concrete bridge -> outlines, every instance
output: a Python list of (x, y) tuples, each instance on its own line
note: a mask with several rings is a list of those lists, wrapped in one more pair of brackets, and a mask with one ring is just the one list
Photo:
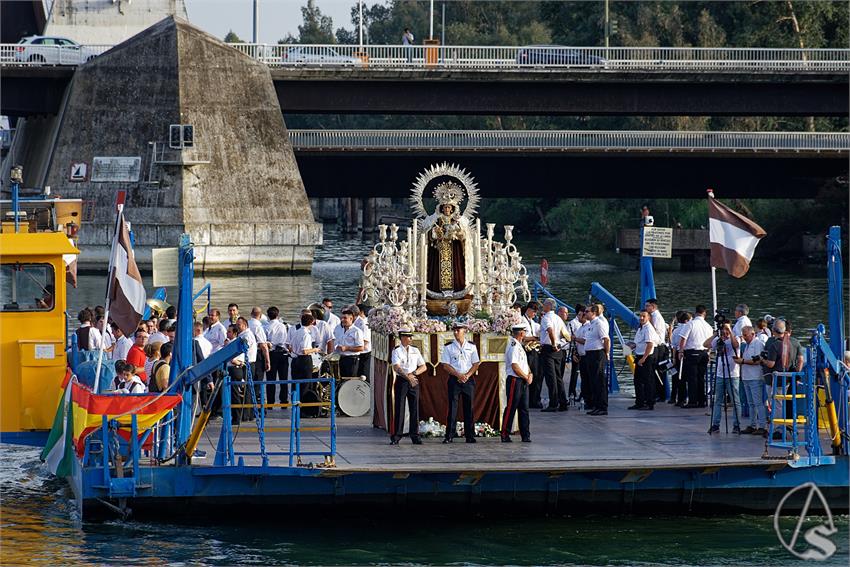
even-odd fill
[(847, 182), (850, 133), (762, 132), (514, 131), (289, 130), (289, 135), (309, 197), (406, 197), (409, 184), (398, 182), (436, 161), (455, 161), (475, 173), (487, 197), (596, 197), (601, 198), (648, 197), (704, 198), (706, 187), (722, 188), (723, 195), (745, 198), (813, 198), (824, 185)]
[[(536, 115), (729, 115), (844, 116), (850, 104), (848, 73), (850, 69), (850, 50), (631, 48), (611, 48), (607, 59), (603, 48), (575, 48), (576, 59), (536, 64), (520, 64), (521, 48), (445, 47), (430, 57), (422, 46), (410, 48), (410, 62), (402, 46), (370, 46), (361, 52), (354, 46), (268, 46), (237, 43), (236, 48), (269, 66), (282, 110), (287, 114), (513, 114)], [(63, 63), (55, 65), (16, 56), (14, 45), (0, 45), (0, 61), (3, 113), (14, 116), (55, 113), (75, 66), (82, 63), (79, 55), (58, 53), (44, 59)], [(86, 53), (108, 50), (109, 46), (92, 45)], [(322, 50), (334, 49), (335, 56), (320, 55)]]

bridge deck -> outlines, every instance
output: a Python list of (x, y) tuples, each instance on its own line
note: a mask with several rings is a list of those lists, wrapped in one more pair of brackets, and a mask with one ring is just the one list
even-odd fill
[[(545, 413), (531, 409), (532, 443), (521, 443), (518, 435), (513, 435), (514, 443), (504, 444), (497, 438), (479, 438), (475, 446), (458, 439), (448, 446), (435, 438), (425, 438), (422, 446), (415, 446), (405, 437), (399, 446), (390, 446), (387, 432), (372, 427), (370, 417), (337, 419), (338, 428), (336, 465), (339, 472), (425, 472), (564, 471), (719, 467), (732, 465), (763, 466), (770, 463), (761, 458), (764, 451), (764, 440), (761, 436), (724, 434), (708, 436), (709, 418), (705, 409), (682, 409), (665, 403), (657, 404), (655, 411), (627, 411), (633, 399), (627, 395), (612, 396), (608, 416), (593, 417), (575, 409), (561, 413)], [(244, 425), (236, 437), (235, 451), (259, 451), (257, 434)], [(327, 432), (302, 433), (302, 450), (327, 450)], [(267, 433), (266, 451), (288, 451), (289, 433)], [(288, 412), (272, 410), (267, 418), (267, 427), (285, 427), (289, 425)], [(200, 448), (208, 451), (207, 458), (193, 461), (201, 465), (214, 463), (214, 453), (205, 442)], [(329, 424), (327, 419), (302, 419), (302, 427), (316, 427)], [(220, 430), (220, 421), (213, 421), (209, 429), (209, 436), (214, 443)], [(271, 457), (270, 465), (285, 465), (287, 457)], [(245, 456), (245, 465), (260, 465), (259, 457)], [(321, 457), (305, 458), (305, 462), (321, 462)], [(781, 452), (772, 449), (772, 454), (781, 456)]]

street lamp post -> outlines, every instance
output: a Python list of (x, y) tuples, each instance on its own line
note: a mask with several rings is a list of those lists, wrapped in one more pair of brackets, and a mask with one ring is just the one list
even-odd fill
[(434, 24), (434, 0), (430, 0), (430, 26), (429, 39), (433, 40)]
[(253, 0), (253, 31), (252, 42), (257, 45), (258, 41), (258, 37), (259, 15), (259, 5), (258, 7), (259, 0)]

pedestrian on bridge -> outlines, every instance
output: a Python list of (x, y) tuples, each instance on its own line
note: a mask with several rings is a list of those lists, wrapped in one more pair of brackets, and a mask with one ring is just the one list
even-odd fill
[(414, 36), (409, 28), (405, 28), (402, 37), (402, 43), (405, 48), (405, 51), (408, 63), (412, 63), (412, 53), (413, 45), (415, 40)]

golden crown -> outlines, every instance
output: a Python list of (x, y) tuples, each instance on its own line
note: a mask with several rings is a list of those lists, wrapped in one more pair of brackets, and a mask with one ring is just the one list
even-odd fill
[(463, 189), (458, 185), (452, 182), (443, 182), (434, 189), (433, 195), (440, 205), (452, 205), (456, 208), (458, 208), (464, 196)]

